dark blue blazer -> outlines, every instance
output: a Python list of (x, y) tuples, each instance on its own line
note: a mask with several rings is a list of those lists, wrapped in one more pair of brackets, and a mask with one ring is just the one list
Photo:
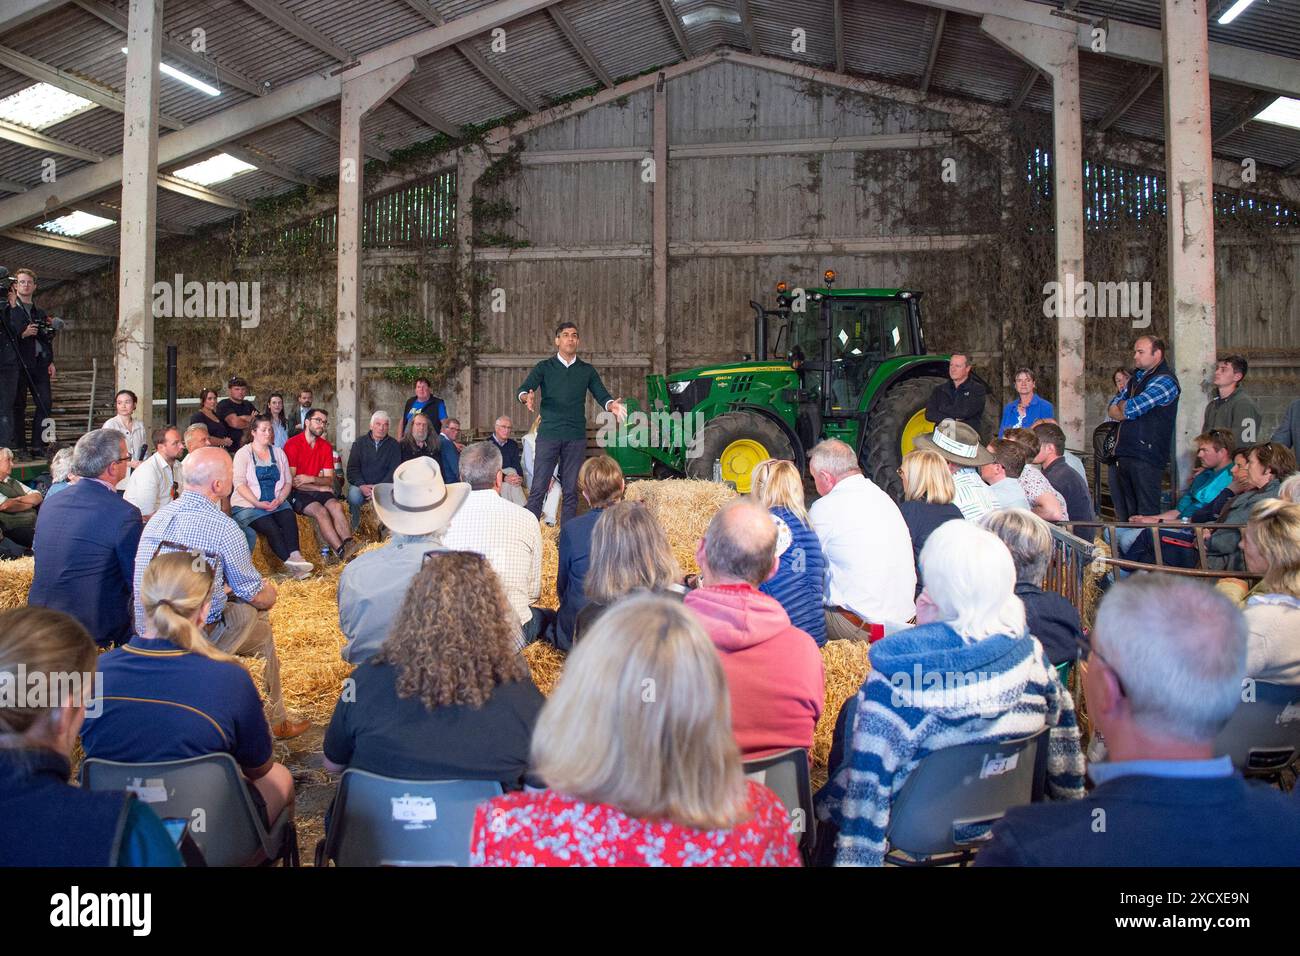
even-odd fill
[(131, 637), (132, 584), (136, 552), (143, 528), (140, 510), (94, 479), (83, 478), (66, 490), (46, 501), (41, 508), (34, 535), (35, 572), (28, 603), (65, 612), (81, 622), (100, 646), (126, 642)]
[(991, 843), (977, 854), (976, 866), (1300, 866), (1300, 804), (1272, 788), (1234, 776), (1205, 779), (1179, 779), (1137, 775), (1120, 777), (1098, 787), (1081, 800), (1038, 804), (1011, 809), (993, 828)]
[(588, 603), (584, 590), (584, 583), (590, 560), (591, 542), (595, 524), (603, 509), (592, 509), (582, 515), (565, 521), (561, 527), (558, 549), (557, 593), (561, 599), (557, 617), (557, 645), (562, 650), (568, 650), (571, 645), (577, 614)]

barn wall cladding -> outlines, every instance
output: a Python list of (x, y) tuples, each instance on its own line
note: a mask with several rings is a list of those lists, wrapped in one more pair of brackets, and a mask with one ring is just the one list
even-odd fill
[[(1028, 146), (1044, 129), (989, 108), (979, 128), (966, 116), (840, 89), (724, 59), (667, 81), (669, 163), (652, 171), (655, 92), (648, 88), (529, 131), (475, 188), (470, 210), (456, 181), (466, 171), (466, 151), (435, 154), (399, 188), (388, 179), (367, 205), (372, 230), (364, 265), (362, 407), (397, 412), (418, 369), (435, 371), (435, 389), (473, 430), (486, 430), (499, 413), (513, 414), (517, 429), (530, 424), (514, 394), (531, 364), (552, 352), (553, 327), (568, 318), (580, 325), (584, 351), (616, 395), (641, 396), (655, 357), (653, 190), (663, 185), (668, 195), (668, 306), (664, 333), (668, 371), (738, 358), (752, 350), (752, 298), (770, 305), (776, 281), (815, 286), (824, 269), (834, 269), (842, 286), (903, 286), (921, 290), (928, 350), (972, 352), (978, 369), (1001, 390), (1021, 363), (1039, 369), (1040, 392), (1054, 393), (1055, 329), (1041, 309), (1053, 262), (1050, 203), (1033, 177), (1049, 165)], [(183, 395), (235, 373), (249, 375), (259, 396), (310, 381), (327, 400), (332, 396), (334, 287), (332, 218), (326, 191), (298, 228), (298, 267), (285, 274), (283, 256), (259, 254), (231, 228), (208, 237), (186, 261), (229, 262), (241, 278), (263, 281), (262, 328), (243, 331), (234, 320), (185, 340), (181, 387)], [(1300, 280), (1294, 210), (1252, 210), (1216, 232), (1219, 347), (1251, 358), (1250, 390), (1262, 399), (1266, 431), (1300, 384)], [(1090, 280), (1152, 282), (1151, 332), (1168, 335), (1164, 244), (1157, 186), (1096, 173), (1094, 204), (1107, 215), (1089, 216), (1085, 266)], [(98, 277), (65, 284), (47, 298), (70, 319), (61, 354), (63, 368), (89, 367), (91, 355), (105, 356), (114, 331), (114, 278)], [(1134, 330), (1127, 319), (1100, 319), (1088, 327), (1088, 417), (1093, 424), (1102, 416), (1111, 368), (1127, 361)], [(1120, 189), (1138, 212), (1121, 229), (1108, 219)], [(170, 244), (159, 251), (158, 279), (169, 278), (177, 255)], [(184, 330), (177, 320), (159, 326), (157, 350)], [(455, 356), (412, 346), (459, 341)]]

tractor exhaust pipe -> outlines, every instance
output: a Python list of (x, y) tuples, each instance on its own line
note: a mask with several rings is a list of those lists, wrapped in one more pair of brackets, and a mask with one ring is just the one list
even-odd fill
[(755, 361), (765, 361), (767, 357), (767, 326), (765, 310), (760, 303), (751, 300), (750, 305), (755, 310), (754, 329)]

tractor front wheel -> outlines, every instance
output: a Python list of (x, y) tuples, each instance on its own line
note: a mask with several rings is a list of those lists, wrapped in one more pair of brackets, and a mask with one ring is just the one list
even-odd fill
[(916, 436), (933, 432), (934, 425), (925, 419), (925, 408), (934, 389), (947, 380), (934, 376), (921, 376), (895, 385), (880, 399), (870, 414), (861, 462), (865, 474), (897, 501), (901, 501), (903, 496), (902, 480), (897, 474), (904, 454), (912, 450)]
[(768, 458), (795, 460), (795, 450), (787, 434), (770, 419), (754, 412), (736, 411), (717, 416), (705, 424), (693, 456), (689, 452), (686, 464), (686, 477), (710, 480), (713, 476), (714, 461), (719, 462), (722, 480), (734, 482), (738, 492), (746, 495), (750, 491), (752, 469), (761, 461)]

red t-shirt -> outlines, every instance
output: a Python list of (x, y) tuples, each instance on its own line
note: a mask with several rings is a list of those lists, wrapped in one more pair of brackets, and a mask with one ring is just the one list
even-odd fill
[(750, 817), (730, 829), (701, 830), (663, 821), (636, 819), (609, 805), (586, 803), (553, 791), (509, 793), (477, 807), (471, 839), (471, 866), (801, 866), (796, 835), (784, 805), (770, 789), (746, 780)]
[(314, 445), (308, 444), (304, 433), (299, 433), (288, 440), (283, 449), (290, 466), (299, 476), (318, 477), (322, 471), (334, 469), (334, 457), (332, 445), (323, 438), (317, 438)]

